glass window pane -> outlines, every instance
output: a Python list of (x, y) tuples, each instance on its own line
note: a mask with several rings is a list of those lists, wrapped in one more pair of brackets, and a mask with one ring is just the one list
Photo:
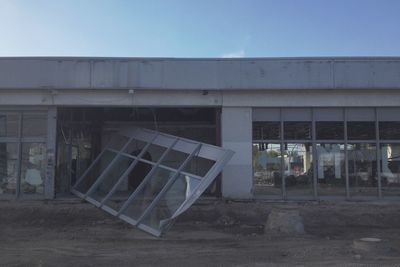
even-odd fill
[(215, 161), (201, 157), (197, 156), (193, 156), (186, 166), (185, 167), (183, 171), (186, 172), (196, 175), (201, 176), (205, 176), (207, 173), (215, 163)]
[(346, 181), (345, 174), (345, 168), (344, 164), (345, 156), (344, 144), (317, 144), (316, 151), (317, 149), (317, 172), (318, 194), (322, 196), (345, 196)]
[(155, 163), (160, 159), (162, 155), (166, 150), (167, 148), (155, 144), (151, 144), (142, 158)]
[(254, 190), (256, 194), (264, 194), (267, 196), (277, 196), (281, 197), (282, 193), (281, 158), (280, 144), (253, 143), (253, 168)]
[(321, 140), (343, 140), (344, 138), (344, 122), (316, 122), (316, 139)]
[(177, 179), (172, 185), (166, 192), (164, 196), (158, 201), (158, 203), (147, 216), (143, 219), (142, 223), (150, 227), (159, 231), (162, 231), (163, 228), (167, 227), (171, 220), (172, 215), (174, 214), (187, 198), (189, 198), (197, 186), (200, 182), (200, 180), (184, 175), (180, 175)]
[(140, 140), (134, 139), (133, 138), (125, 149), (124, 152), (134, 156), (138, 156), (143, 149), (146, 145), (147, 143)]
[(382, 192), (383, 197), (400, 196), (400, 144), (382, 144), (381, 147), (381, 170)]
[(123, 180), (116, 190), (105, 203), (105, 205), (110, 207), (116, 211), (119, 211), (122, 206), (129, 197), (138, 187), (154, 166), (144, 162), (136, 162), (136, 164), (128, 175)]
[(16, 194), (16, 188), (18, 173), (18, 143), (0, 143), (0, 194)]
[(104, 142), (107, 143), (107, 147), (116, 150), (120, 150), (126, 145), (129, 140), (129, 137), (125, 136), (126, 135), (115, 134), (108, 140)]
[(400, 122), (379, 122), (379, 136), (381, 140), (400, 140)]
[(284, 137), (285, 139), (294, 140), (307, 140), (311, 139), (311, 122), (284, 122)]
[(312, 163), (312, 147), (311, 143), (285, 143), (284, 154), (285, 158), (284, 159), (285, 165), (284, 172), (284, 176), (286, 187), (286, 191), (289, 198), (293, 198), (305, 196), (312, 199), (313, 193), (313, 186)]
[(93, 184), (95, 181), (115, 157), (117, 154), (114, 152), (109, 150), (105, 150), (99, 157), (97, 161), (91, 165), (90, 169), (88, 171), (81, 181), (76, 185), (75, 185), (74, 189), (83, 194), (85, 194)]
[(45, 112), (24, 112), (23, 114), (22, 129), (22, 136), (25, 137), (46, 137), (47, 135), (47, 113)]
[(349, 144), (348, 148), (349, 172), (350, 196), (377, 196), (377, 175), (376, 152), (376, 148), (375, 144), (360, 143), (362, 144)]
[(15, 113), (3, 112), (1, 113), (0, 114), (0, 137), (18, 137), (19, 135), (19, 114)]
[(280, 122), (253, 122), (253, 140), (279, 140), (280, 138)]
[(102, 174), (103, 176), (100, 183), (96, 187), (89, 195), (92, 198), (100, 202), (107, 195), (118, 180), (126, 170), (133, 161), (133, 159), (122, 155), (119, 155), (116, 160), (111, 167), (107, 171)]
[(367, 122), (360, 121), (356, 122), (349, 122), (347, 123), (348, 127), (347, 132), (348, 130), (348, 139), (351, 140), (372, 140), (376, 138), (375, 122)]
[(136, 220), (139, 218), (151, 203), (170, 179), (174, 176), (175, 172), (171, 171), (158, 167), (153, 174), (146, 184), (139, 192), (136, 196), (135, 199), (130, 206), (121, 213)]
[(21, 171), (21, 192), (25, 194), (44, 194), (44, 181), (46, 173), (46, 144), (42, 143), (22, 143)]

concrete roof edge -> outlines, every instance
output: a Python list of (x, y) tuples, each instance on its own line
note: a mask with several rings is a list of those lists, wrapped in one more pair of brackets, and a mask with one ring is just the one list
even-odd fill
[(64, 56), (20, 56), (22, 57), (14, 56), (1, 56), (0, 60), (75, 60), (98, 61), (400, 61), (400, 56), (334, 56), (312, 57), (254, 57), (232, 58), (217, 58), (219, 57), (211, 58), (204, 58), (198, 57), (188, 58), (184, 57), (180, 58), (170, 57), (108, 57)]

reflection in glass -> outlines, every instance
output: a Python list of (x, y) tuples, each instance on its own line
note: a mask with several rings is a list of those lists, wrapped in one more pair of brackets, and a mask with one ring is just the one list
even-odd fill
[(311, 131), (312, 133), (311, 126), (311, 122), (284, 122), (284, 137), (285, 139), (294, 140), (307, 140), (311, 139)]
[(341, 122), (330, 121), (326, 122), (316, 122), (316, 139), (321, 140), (343, 140), (344, 138), (344, 122)]
[(106, 172), (102, 174), (103, 176), (100, 183), (96, 185), (96, 188), (88, 195), (99, 202), (109, 193), (111, 189), (133, 161), (133, 159), (125, 156), (119, 155), (116, 160), (113, 164)]
[(312, 163), (312, 147), (311, 143), (285, 143), (284, 154), (284, 158), (285, 166), (284, 171), (284, 176), (286, 187), (286, 191), (289, 198), (292, 197), (302, 196), (313, 197), (313, 186)]
[(279, 140), (280, 138), (280, 122), (253, 122), (253, 140)]
[(0, 137), (18, 137), (19, 135), (19, 114), (15, 113), (8, 113), (10, 112), (5, 113), (1, 112), (3, 113), (0, 113)]
[(105, 169), (114, 158), (115, 158), (116, 154), (115, 152), (109, 150), (105, 150), (103, 154), (101, 154), (100, 158), (98, 158), (97, 162), (93, 163), (88, 171), (80, 182), (76, 185), (75, 185), (74, 189), (83, 194), (85, 194), (93, 184), (95, 181)]
[(24, 112), (23, 115), (22, 132), (22, 136), (25, 137), (46, 137), (47, 135), (47, 113), (45, 112)]
[(125, 215), (131, 217), (136, 220), (140, 218), (143, 213), (152, 202), (159, 193), (170, 179), (174, 176), (175, 172), (171, 171), (158, 167), (147, 182), (143, 188), (139, 191), (131, 205), (121, 213)]
[(16, 189), (18, 172), (18, 168), (17, 164), (18, 160), (18, 143), (0, 143), (0, 194), (16, 194)]
[(348, 149), (349, 173), (350, 196), (377, 196), (377, 181), (376, 148), (375, 144), (360, 143), (358, 144), (349, 144)]
[(382, 192), (382, 196), (400, 196), (400, 144), (382, 144), (381, 147), (381, 170)]
[(281, 157), (280, 144), (253, 143), (253, 171), (254, 187), (255, 193), (260, 193), (268, 195), (281, 195), (282, 178), (281, 177)]
[(171, 217), (178, 209), (183, 203), (186, 199), (190, 197), (196, 187), (200, 182), (200, 180), (192, 178), (188, 176), (181, 174), (173, 184), (166, 192), (164, 196), (162, 197), (158, 203), (147, 216), (143, 219), (142, 223), (156, 230), (161, 231), (163, 227), (167, 227), (171, 219)]
[(379, 122), (379, 136), (381, 140), (400, 140), (400, 122)]
[(147, 175), (151, 170), (153, 166), (144, 162), (140, 161), (136, 163), (136, 164), (127, 176), (123, 178), (123, 180), (116, 190), (105, 203), (105, 205), (110, 207), (114, 209), (115, 211), (119, 211), (123, 204), (129, 197), (138, 187), (143, 181)]
[(372, 140), (376, 138), (375, 122), (371, 121), (372, 122), (358, 121), (349, 121), (351, 122), (347, 122), (348, 139), (351, 140)]
[(318, 194), (323, 196), (323, 195), (344, 196), (346, 192), (345, 165), (344, 161), (345, 159), (345, 150), (343, 144), (317, 144), (316, 150), (317, 152), (317, 172)]
[(42, 143), (22, 143), (21, 170), (21, 189), (22, 193), (27, 194), (44, 194), (44, 182), (46, 170), (46, 144)]

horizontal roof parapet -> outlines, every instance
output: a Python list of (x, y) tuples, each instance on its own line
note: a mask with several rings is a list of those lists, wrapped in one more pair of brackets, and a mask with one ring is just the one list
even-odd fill
[(287, 89), (400, 89), (400, 58), (374, 57), (348, 58), (344, 57), (330, 58), (253, 58), (231, 59), (184, 59), (162, 58), (118, 58), (34, 57), (30, 58), (23, 57), (19, 58), (0, 58), (0, 89), (156, 89), (187, 90), (264, 90)]

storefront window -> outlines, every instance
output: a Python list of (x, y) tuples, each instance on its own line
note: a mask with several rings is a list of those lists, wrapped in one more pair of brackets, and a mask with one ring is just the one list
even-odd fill
[[(357, 108), (302, 108), (253, 108), (253, 177), (255, 192), (274, 197), (275, 193), (267, 190), (259, 190), (261, 184), (272, 184), (272, 177), (271, 172), (283, 173), (285, 187), (280, 197), (294, 198), (318, 196), (319, 197), (330, 196), (348, 197), (357, 199), (382, 197), (400, 197), (400, 107), (382, 108), (363, 107)], [(266, 162), (274, 160), (269, 158), (272, 149), (271, 144), (281, 142), (285, 145), (282, 150), (284, 166), (267, 167)], [(283, 123), (283, 132), (278, 131)], [(276, 148), (280, 148), (279, 144), (275, 144)], [(313, 146), (315, 155), (312, 155)], [(316, 186), (312, 185), (316, 180)]]
[(46, 168), (46, 145), (43, 143), (23, 143), (22, 146), (21, 169), (21, 192), (24, 194), (44, 194), (44, 183)]
[(253, 143), (253, 169), (254, 189), (255, 193), (259, 193), (271, 195), (276, 195), (280, 196), (282, 193), (281, 158), (281, 153), (280, 144)]
[(400, 122), (379, 122), (379, 136), (381, 140), (400, 140)]
[(349, 144), (348, 149), (349, 171), (350, 195), (351, 197), (364, 196), (377, 196), (378, 194), (377, 190), (378, 182), (377, 175), (376, 152), (376, 148), (375, 144), (361, 143), (356, 144)]
[(383, 196), (386, 197), (400, 196), (400, 144), (382, 144), (381, 147), (381, 159), (382, 163), (381, 168), (382, 193)]
[(46, 137), (47, 135), (47, 113), (43, 112), (24, 112), (23, 114), (22, 135), (24, 137)]
[(331, 121), (327, 122), (316, 122), (316, 139), (319, 140), (343, 140), (344, 138), (344, 122), (334, 122)]
[(284, 122), (284, 138), (290, 140), (307, 140), (311, 139), (312, 128), (311, 127), (311, 122)]
[(317, 144), (316, 148), (317, 154), (316, 163), (317, 161), (317, 172), (318, 194), (321, 196), (327, 195), (330, 196), (344, 196), (346, 192), (345, 164), (344, 163), (345, 157), (344, 144)]
[(284, 161), (285, 165), (284, 172), (284, 176), (287, 194), (289, 198), (303, 197), (304, 196), (312, 198), (313, 194), (313, 186), (312, 163), (312, 147), (311, 143), (285, 143), (284, 152)]
[(351, 121), (347, 123), (348, 129), (347, 128), (348, 134), (348, 139), (351, 140), (375, 140), (376, 138), (375, 122), (373, 121), (367, 121), (369, 122), (361, 121)]
[(46, 140), (47, 136), (47, 112), (39, 111), (0, 111), (0, 195), (13, 195), (17, 197), (22, 194), (35, 194), (44, 195), (44, 181), (46, 176), (47, 158)]
[(6, 112), (1, 112), (0, 115), (0, 137), (18, 137), (19, 135), (19, 114), (10, 112), (4, 113)]
[(18, 143), (0, 143), (0, 195), (5, 194), (15, 194), (17, 189), (18, 167)]
[(280, 122), (254, 122), (253, 125), (253, 140), (279, 140), (280, 138)]

